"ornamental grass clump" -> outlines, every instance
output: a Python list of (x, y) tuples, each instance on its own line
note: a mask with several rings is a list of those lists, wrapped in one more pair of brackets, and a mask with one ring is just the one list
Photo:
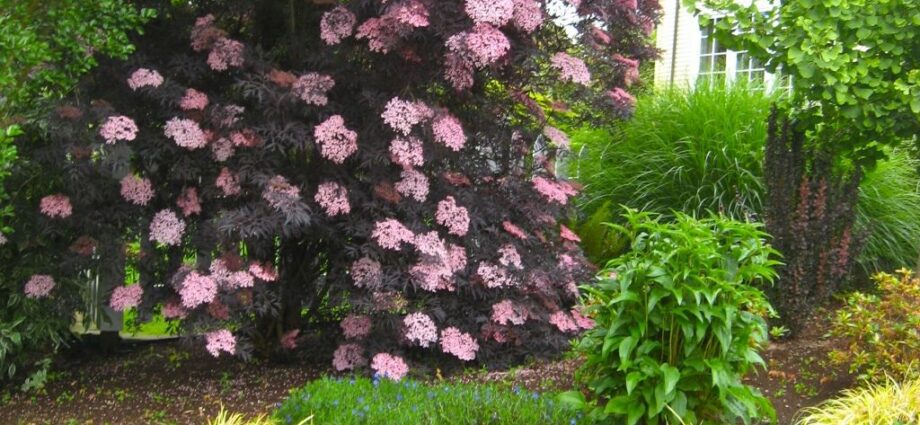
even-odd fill
[(597, 324), (586, 332), (575, 349), (586, 358), (576, 377), (591, 393), (587, 401), (581, 392), (564, 393), (561, 397), (565, 402), (585, 409), (591, 418), (605, 423), (642, 424), (722, 424), (776, 417), (769, 401), (755, 389), (744, 384), (741, 379), (756, 366), (766, 366), (759, 353), (768, 340), (766, 319), (773, 311), (759, 287), (773, 282), (776, 252), (765, 242), (767, 236), (757, 224), (743, 223), (720, 217), (696, 219), (677, 212), (673, 222), (663, 222), (659, 216), (629, 210), (624, 216), (626, 225), (611, 225), (629, 239), (630, 251), (610, 261), (599, 274), (596, 282), (584, 286), (586, 312)]
[(824, 402), (817, 406), (807, 408), (799, 413), (796, 425), (909, 425), (920, 424), (920, 377), (900, 383), (892, 379), (883, 384), (869, 384), (864, 387), (844, 390), (841, 396)]
[(318, 424), (350, 425), (355, 424), (378, 425), (457, 424), (535, 425), (584, 424), (588, 423), (580, 412), (573, 411), (553, 400), (552, 396), (516, 389), (511, 389), (490, 384), (470, 384), (448, 383), (428, 385), (408, 378), (398, 382), (376, 376), (372, 379), (358, 377), (353, 379), (328, 377), (313, 381), (301, 388), (293, 390), (272, 416), (279, 424), (297, 424), (307, 418)]

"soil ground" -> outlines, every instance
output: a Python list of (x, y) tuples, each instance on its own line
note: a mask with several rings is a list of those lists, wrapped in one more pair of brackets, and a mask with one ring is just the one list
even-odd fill
[[(123, 346), (121, 353), (102, 357), (92, 352), (71, 358), (56, 366), (46, 387), (38, 393), (7, 393), (0, 402), (0, 424), (203, 424), (217, 413), (222, 405), (232, 412), (256, 415), (270, 412), (276, 404), (282, 401), (289, 390), (330, 371), (326, 362), (302, 360), (286, 364), (264, 363), (243, 363), (227, 358), (215, 360), (199, 347), (189, 348), (174, 341)], [(828, 364), (826, 355), (835, 343), (825, 338), (828, 313), (817, 313), (810, 326), (792, 340), (771, 344), (763, 354), (770, 368), (750, 376), (747, 382), (759, 388), (774, 402), (781, 425), (791, 424), (794, 416), (802, 407), (814, 405), (853, 385), (854, 379), (845, 370)], [(447, 378), (470, 382), (497, 382), (534, 391), (556, 391), (572, 389), (572, 377), (579, 364), (577, 358), (550, 362), (541, 362), (504, 371), (471, 372)]]

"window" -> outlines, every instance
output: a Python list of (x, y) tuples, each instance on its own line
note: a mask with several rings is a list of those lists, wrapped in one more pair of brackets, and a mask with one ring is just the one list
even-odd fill
[(709, 81), (718, 80), (724, 80), (727, 72), (727, 65), (728, 51), (714, 36), (714, 29), (716, 20), (710, 20), (709, 23), (701, 28), (701, 43), (699, 77), (708, 79)]
[(763, 63), (759, 60), (749, 55), (747, 51), (740, 51), (737, 53), (735, 77), (735, 81), (745, 81), (756, 87), (763, 87), (764, 85), (766, 72)]

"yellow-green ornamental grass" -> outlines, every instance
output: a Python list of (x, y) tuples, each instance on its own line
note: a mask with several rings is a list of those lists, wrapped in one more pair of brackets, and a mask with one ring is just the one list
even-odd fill
[(892, 380), (886, 385), (880, 385), (870, 384), (866, 387), (853, 390), (845, 390), (840, 397), (829, 400), (817, 406), (804, 409), (796, 424), (801, 425), (913, 425), (920, 424), (920, 377), (900, 384)]

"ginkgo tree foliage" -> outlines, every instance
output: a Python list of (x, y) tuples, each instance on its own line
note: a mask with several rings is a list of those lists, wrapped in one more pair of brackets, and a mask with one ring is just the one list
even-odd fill
[[(79, 270), (94, 270), (111, 291), (109, 305), (116, 310), (137, 309), (142, 319), (157, 311), (167, 318), (181, 318), (185, 335), (200, 339), (209, 353), (247, 356), (307, 345), (326, 351), (335, 370), (369, 370), (395, 380), (430, 361), (500, 363), (558, 352), (576, 332), (592, 325), (576, 308), (577, 284), (592, 271), (577, 245), (578, 237), (560, 222), (579, 188), (553, 174), (552, 158), (569, 148), (566, 134), (546, 125), (546, 114), (533, 98), (551, 92), (559, 106), (571, 102), (593, 105), (609, 119), (629, 115), (638, 63), (655, 55), (648, 38), (660, 11), (656, 0), (584, 0), (567, 2), (577, 13), (577, 41), (552, 21), (546, 4), (538, 0), (362, 0), (345, 2), (202, 2), (191, 10), (177, 9), (149, 26), (128, 61), (106, 61), (83, 82), (77, 95), (59, 107), (45, 128), (28, 128), (18, 171), (17, 228), (6, 248), (16, 250), (21, 271), (14, 275), (28, 301), (66, 314), (81, 284)], [(125, 264), (133, 264), (139, 272), (138, 283), (126, 285)], [(320, 332), (328, 319), (338, 321), (334, 335)]]

